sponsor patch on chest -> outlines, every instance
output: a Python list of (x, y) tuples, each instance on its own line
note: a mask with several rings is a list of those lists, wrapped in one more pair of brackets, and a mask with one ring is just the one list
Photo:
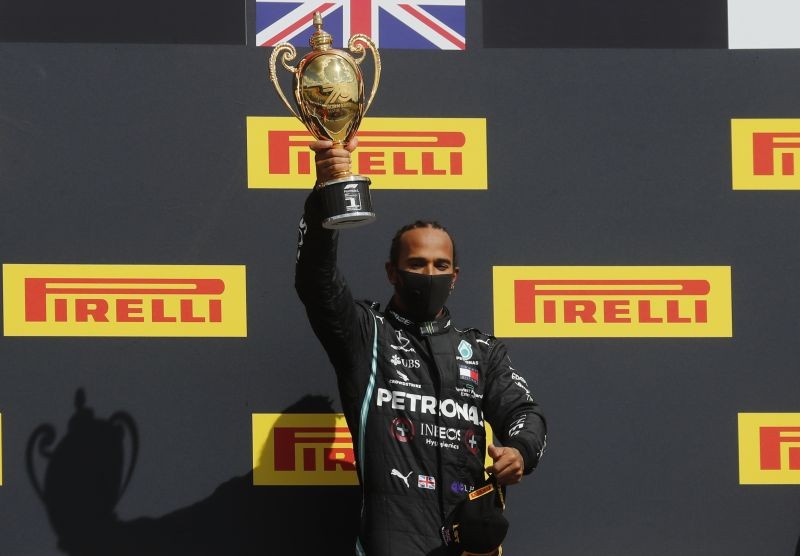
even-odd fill
[(377, 407), (389, 407), (395, 411), (407, 411), (413, 413), (417, 413), (433, 415), (438, 415), (449, 418), (456, 418), (479, 426), (483, 425), (483, 416), (480, 408), (472, 404), (450, 399), (438, 399), (433, 396), (421, 395), (415, 393), (384, 389), (379, 387), (375, 399)]
[(479, 381), (479, 375), (477, 369), (469, 367), (463, 366), (459, 366), (459, 376), (460, 380), (464, 381), (470, 384), (477, 386)]

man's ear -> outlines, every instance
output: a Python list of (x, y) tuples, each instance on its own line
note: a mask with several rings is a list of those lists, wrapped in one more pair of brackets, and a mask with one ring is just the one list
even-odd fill
[(396, 269), (388, 260), (385, 264), (385, 268), (387, 275), (388, 280), (393, 286), (397, 286), (397, 274)]
[(453, 271), (453, 276), (451, 281), (450, 288), (451, 292), (453, 290), (457, 280), (460, 269), (459, 267), (455, 267)]

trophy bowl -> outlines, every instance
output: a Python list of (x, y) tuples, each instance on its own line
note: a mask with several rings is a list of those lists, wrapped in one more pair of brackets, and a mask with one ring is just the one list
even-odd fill
[[(314, 15), (315, 32), (309, 40), (313, 50), (302, 59), (296, 67), (289, 64), (297, 55), (294, 47), (288, 43), (281, 43), (275, 46), (269, 61), (269, 77), (279, 96), (292, 114), (300, 120), (314, 137), (320, 140), (331, 140), (335, 146), (342, 147), (356, 134), (362, 118), (372, 103), (380, 78), (381, 64), (377, 49), (370, 38), (362, 34), (353, 35), (348, 42), (348, 48), (352, 55), (346, 51), (332, 48), (333, 37), (323, 30), (321, 15), (317, 11)], [(316, 185), (322, 200), (323, 226), (330, 229), (350, 228), (370, 223), (375, 219), (369, 187), (371, 180), (367, 177), (353, 174), (349, 171), (336, 174), (333, 179)], [(279, 57), (284, 68), (293, 74), (293, 91), (296, 110), (287, 101), (277, 77), (277, 62)], [(373, 55), (375, 73), (369, 99), (365, 100), (363, 76), (359, 66), (365, 57), (368, 49)]]

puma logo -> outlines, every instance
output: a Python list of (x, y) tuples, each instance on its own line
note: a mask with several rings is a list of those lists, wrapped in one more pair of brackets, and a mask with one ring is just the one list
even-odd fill
[(402, 480), (405, 484), (407, 488), (410, 488), (408, 481), (408, 479), (413, 472), (413, 471), (404, 476), (397, 470), (392, 468), (391, 472), (391, 476), (393, 476), (397, 477)]

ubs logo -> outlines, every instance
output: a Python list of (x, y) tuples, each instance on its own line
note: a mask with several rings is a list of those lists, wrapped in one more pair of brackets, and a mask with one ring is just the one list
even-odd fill
[(402, 358), (395, 354), (391, 357), (390, 361), (393, 365), (397, 366), (401, 366), (409, 369), (413, 369), (420, 368), (421, 364), (419, 360)]

